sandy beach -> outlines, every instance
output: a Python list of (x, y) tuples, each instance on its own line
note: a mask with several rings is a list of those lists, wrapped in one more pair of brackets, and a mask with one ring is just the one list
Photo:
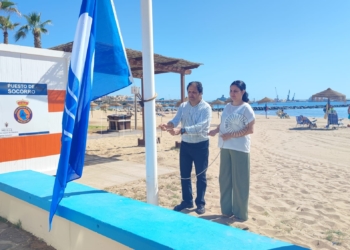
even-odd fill
[[(283, 240), (314, 249), (350, 249), (350, 170), (349, 166), (350, 156), (350, 128), (325, 129), (326, 119), (318, 118), (317, 123), (318, 129), (296, 127), (296, 118), (282, 119), (270, 115), (267, 120), (264, 116), (257, 116), (254, 135), (252, 135), (251, 160), (251, 173), (249, 209), (249, 220), (245, 222), (238, 222), (233, 219), (221, 217), (219, 200), (220, 196), (218, 180), (219, 168), (219, 152), (217, 136), (210, 139), (210, 152), (208, 173), (208, 184), (206, 196), (206, 213), (199, 217), (220, 223), (250, 231), (259, 234)], [(174, 143), (181, 140), (180, 136), (173, 137), (168, 133), (157, 131), (161, 143), (157, 145), (158, 166), (166, 166), (174, 169), (173, 173), (160, 176), (158, 180), (159, 190), (159, 205), (171, 209), (181, 201), (181, 190), (179, 172), (179, 152)], [(86, 154), (112, 159), (141, 163), (145, 164), (145, 147), (137, 147), (137, 142), (141, 135), (127, 132), (114, 132), (121, 136), (88, 140)], [(146, 201), (146, 180), (139, 180), (125, 185), (107, 187), (107, 191), (142, 201)], [(102, 126), (105, 131), (107, 124), (107, 114), (115, 114), (115, 112), (94, 111), (90, 121), (91, 126)], [(163, 117), (157, 116), (157, 124), (165, 123), (175, 115), (170, 113)], [(215, 127), (219, 122), (218, 114), (214, 112), (211, 126)], [(141, 114), (138, 112), (138, 129), (142, 128)], [(199, 216), (191, 209), (184, 212), (194, 216)], [(195, 175), (193, 174), (192, 182), (195, 194)], [(131, 117), (131, 127), (134, 128), (134, 117)], [(346, 125), (350, 122), (345, 120)]]

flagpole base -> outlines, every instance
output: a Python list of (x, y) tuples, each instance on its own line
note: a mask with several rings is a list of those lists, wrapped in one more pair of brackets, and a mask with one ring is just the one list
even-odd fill
[[(145, 139), (142, 139), (138, 138), (138, 146), (145, 146)], [(161, 140), (160, 142), (160, 137), (158, 137), (156, 138), (157, 144), (160, 144)]]

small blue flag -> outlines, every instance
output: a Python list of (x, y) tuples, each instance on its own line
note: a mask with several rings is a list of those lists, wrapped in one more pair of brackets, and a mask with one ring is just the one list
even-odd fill
[(51, 230), (52, 219), (61, 200), (63, 198), (65, 189), (68, 182), (80, 178), (82, 174), (84, 163), (89, 116), (90, 104), (91, 101), (126, 87), (132, 84), (132, 77), (121, 35), (114, 5), (112, 0), (83, 0), (82, 3), (73, 46), (67, 84), (65, 106), (63, 114), (62, 127), (61, 150), (60, 157), (53, 192), (49, 218), (49, 230)]

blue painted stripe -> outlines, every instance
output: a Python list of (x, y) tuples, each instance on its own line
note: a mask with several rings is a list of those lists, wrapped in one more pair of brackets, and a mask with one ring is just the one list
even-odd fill
[[(73, 182), (69, 182), (67, 186), (65, 195), (58, 207), (57, 215), (121, 243), (135, 249), (250, 249), (268, 249), (299, 250), (305, 248), (228, 226), (223, 225), (160, 207), (137, 201)], [(27, 170), (3, 174), (0, 174), (0, 191), (4, 192), (45, 210), (49, 211), (54, 179), (54, 177), (32, 171)]]
[(49, 131), (40, 131), (42, 132), (38, 132), (24, 133), (19, 133), (19, 136), (36, 135), (39, 134), (49, 134)]

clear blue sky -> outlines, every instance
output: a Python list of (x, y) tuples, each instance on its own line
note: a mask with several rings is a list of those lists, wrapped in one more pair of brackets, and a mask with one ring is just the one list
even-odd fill
[[(246, 82), (250, 100), (266, 97), (276, 98), (275, 86), (280, 99), (286, 99), (289, 90), (296, 99), (304, 99), (329, 87), (350, 97), (350, 0), (331, 1), (327, 0), (180, 0), (173, 1), (163, 0), (153, 0), (154, 52), (163, 55), (203, 63), (198, 69), (194, 69), (191, 75), (186, 75), (186, 84), (193, 80), (202, 81), (204, 88), (204, 99), (210, 101), (222, 95), (228, 96), (230, 82), (239, 79)], [(42, 36), (42, 47), (47, 48), (73, 41), (81, 0), (62, 0), (58, 1), (36, 0), (14, 0), (22, 14), (28, 14), (33, 11), (42, 13), (42, 21), (51, 19), (54, 25), (48, 26), (49, 34)], [(142, 50), (140, 0), (114, 0), (125, 46), (137, 50)], [(156, 91), (159, 97), (180, 99), (180, 75), (173, 73), (159, 75), (155, 77)], [(15, 31), (10, 31), (9, 43), (28, 46), (34, 46), (33, 38), (31, 34), (16, 43), (13, 38)], [(25, 20), (14, 15), (11, 21), (25, 24)], [(130, 95), (131, 91), (127, 88), (116, 93)], [(135, 79), (136, 86), (140, 86), (140, 81)]]

